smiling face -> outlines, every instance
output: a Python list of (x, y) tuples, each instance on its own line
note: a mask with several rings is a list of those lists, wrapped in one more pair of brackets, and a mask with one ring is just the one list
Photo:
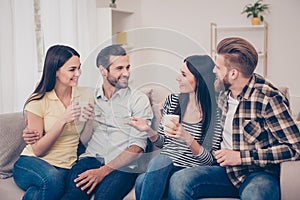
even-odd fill
[(105, 73), (106, 78), (110, 85), (114, 87), (119, 89), (128, 87), (128, 82), (130, 75), (130, 67), (129, 56), (127, 55), (123, 56), (110, 56), (110, 63), (111, 63), (108, 70), (105, 70), (106, 74)]
[(181, 93), (191, 93), (195, 91), (196, 84), (196, 80), (194, 75), (190, 72), (185, 62), (183, 65), (182, 69), (180, 70), (180, 74), (177, 78), (176, 80), (178, 81), (179, 85), (179, 89)]
[(80, 58), (77, 56), (72, 56), (63, 66), (59, 68), (59, 69), (56, 73), (56, 83), (58, 84), (62, 84), (66, 86), (76, 86), (78, 83), (79, 76), (81, 75), (81, 68)]

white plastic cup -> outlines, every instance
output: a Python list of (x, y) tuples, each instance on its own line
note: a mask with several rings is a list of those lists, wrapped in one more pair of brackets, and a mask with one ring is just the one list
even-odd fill
[(168, 114), (164, 116), (163, 117), (163, 126), (165, 127), (166, 125), (170, 125), (169, 126), (175, 123), (173, 121), (179, 122), (179, 115), (172, 114)]
[(78, 120), (84, 122), (88, 120), (84, 118), (83, 115), (83, 111), (84, 107), (87, 107), (89, 102), (80, 101), (79, 103), (78, 101), (80, 108), (81, 106), (81, 113)]

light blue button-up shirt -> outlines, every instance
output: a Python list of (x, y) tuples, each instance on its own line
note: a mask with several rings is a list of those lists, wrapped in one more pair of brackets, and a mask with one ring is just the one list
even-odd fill
[(93, 134), (87, 146), (86, 152), (79, 157), (100, 157), (104, 158), (106, 164), (115, 158), (131, 145), (136, 145), (145, 150), (147, 142), (147, 132), (141, 132), (130, 126), (125, 123), (129, 121), (129, 117), (134, 117), (146, 119), (150, 124), (153, 117), (151, 106), (148, 98), (144, 93), (128, 88), (118, 90), (109, 100), (104, 96), (102, 87), (95, 91), (96, 98), (95, 101), (95, 118), (93, 126)]

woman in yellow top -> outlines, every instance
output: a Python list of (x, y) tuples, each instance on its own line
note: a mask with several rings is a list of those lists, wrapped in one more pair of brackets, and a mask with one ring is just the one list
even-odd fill
[[(93, 99), (91, 93), (88, 89), (76, 87), (78, 83), (79, 76), (81, 75), (81, 66), (79, 53), (70, 47), (62, 45), (54, 45), (47, 50), (42, 77), (37, 87), (24, 106), (24, 111), (26, 112), (29, 129), (36, 130), (42, 137), (33, 144), (28, 144), (24, 149), (14, 166), (14, 180), (19, 187), (26, 191), (22, 200), (32, 200), (36, 199), (40, 200), (51, 199), (56, 200), (60, 198), (64, 190), (64, 180), (69, 170), (75, 162), (77, 158), (77, 150), (80, 134), (91, 132), (92, 123), (94, 115)], [(80, 101), (90, 102), (82, 110), (79, 104)], [(81, 113), (86, 122), (78, 120)]]

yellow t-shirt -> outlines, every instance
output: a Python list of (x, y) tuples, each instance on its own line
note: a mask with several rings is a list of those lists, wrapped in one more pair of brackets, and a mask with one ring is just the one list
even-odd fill
[[(39, 158), (45, 161), (54, 166), (70, 169), (75, 162), (77, 158), (77, 149), (79, 141), (79, 136), (84, 126), (84, 122), (76, 120), (66, 124), (60, 136), (47, 153), (47, 154)], [(32, 113), (37, 115), (44, 119), (44, 131), (46, 135), (48, 131), (62, 115), (65, 111), (65, 108), (61, 101), (58, 98), (54, 90), (46, 93), (44, 97), (40, 100), (32, 101), (26, 105), (25, 110)], [(72, 92), (72, 102), (81, 101), (89, 102), (93, 102), (92, 92), (88, 88), (73, 87)], [(35, 156), (31, 147), (31, 145), (27, 145), (24, 149), (21, 155)]]

